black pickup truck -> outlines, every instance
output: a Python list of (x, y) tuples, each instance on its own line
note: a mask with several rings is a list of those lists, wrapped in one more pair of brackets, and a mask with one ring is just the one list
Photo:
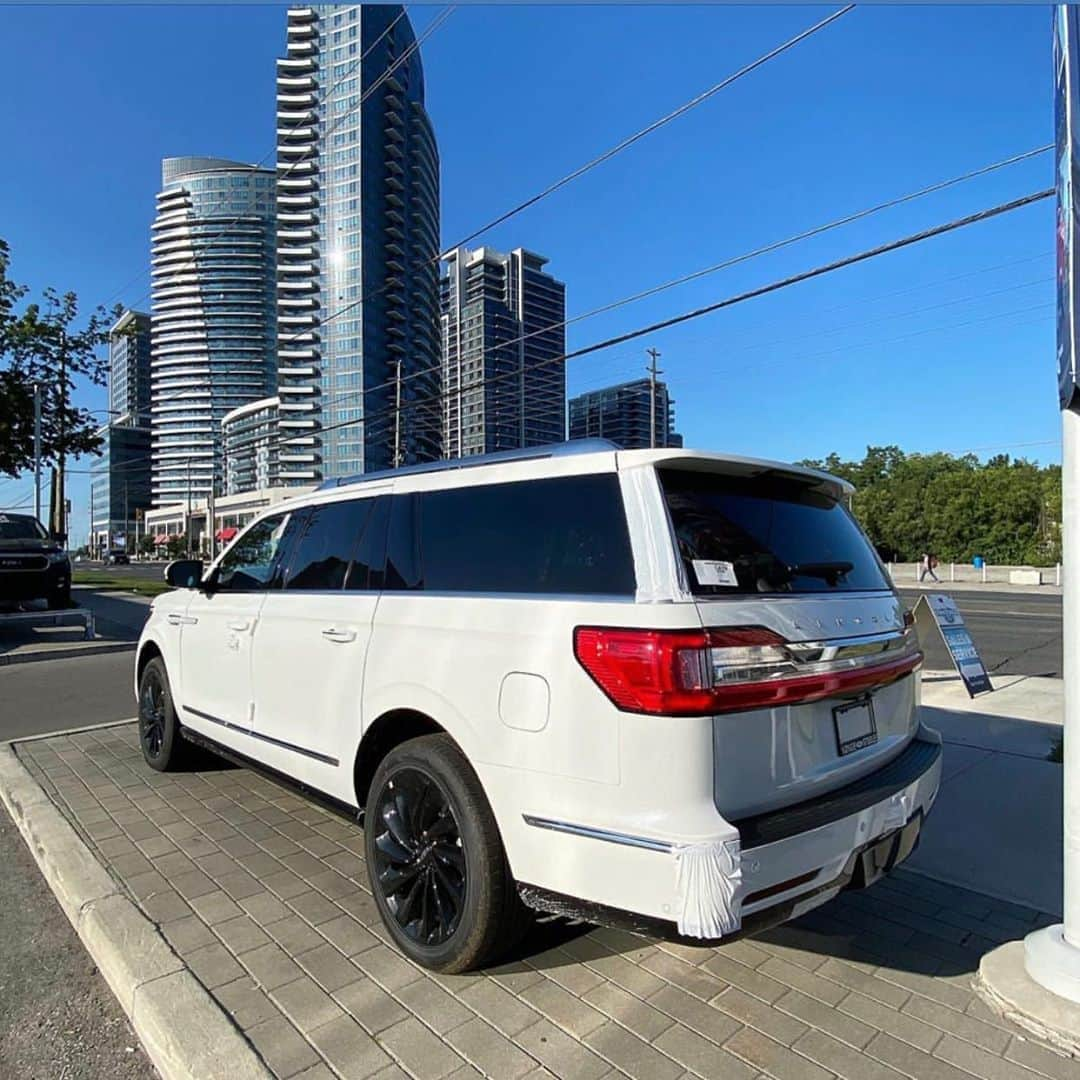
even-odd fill
[(70, 607), (71, 563), (64, 543), (65, 537), (51, 535), (33, 516), (0, 511), (0, 608), (10, 608), (27, 601), (45, 599), (52, 610)]

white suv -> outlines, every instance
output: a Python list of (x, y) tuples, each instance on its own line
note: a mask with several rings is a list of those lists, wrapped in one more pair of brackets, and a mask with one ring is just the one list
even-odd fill
[(201, 562), (174, 562), (166, 576), (182, 588), (157, 598), (138, 647), (136, 677), (142, 747), (153, 769), (173, 767), (193, 742), (289, 780), (363, 819), (371, 889), (391, 936), (409, 957), (436, 970), (460, 972), (506, 951), (531, 909), (709, 940), (794, 917), (850, 886), (867, 885), (909, 854), (939, 789), (941, 740), (918, 723), (920, 654), (914, 630), (873, 549), (847, 510), (848, 485), (824, 474), (784, 464), (681, 450), (621, 451), (595, 441), (478, 458), (331, 483), (256, 519), (204, 573)]

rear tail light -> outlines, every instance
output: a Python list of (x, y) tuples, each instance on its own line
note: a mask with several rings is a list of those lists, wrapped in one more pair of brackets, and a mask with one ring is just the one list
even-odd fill
[(772, 631), (758, 627), (682, 631), (592, 627), (580, 627), (575, 630), (574, 649), (577, 660), (615, 706), (624, 711), (673, 716), (702, 715), (807, 703), (830, 697), (862, 692), (892, 682), (916, 669), (923, 662), (912, 630), (907, 630), (899, 637), (876, 639), (874, 645), (843, 645), (790, 643)]

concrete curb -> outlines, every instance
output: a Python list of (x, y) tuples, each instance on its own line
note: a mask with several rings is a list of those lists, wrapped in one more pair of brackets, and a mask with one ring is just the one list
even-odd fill
[(1075, 1058), (1080, 1056), (1080, 1007), (1050, 992), (1030, 978), (1026, 971), (1023, 941), (1012, 941), (993, 950), (982, 957), (974, 988), (993, 1011), (1044, 1041)]
[(135, 650), (138, 642), (116, 642), (97, 644), (90, 642), (75, 644), (69, 647), (48, 650), (40, 649), (24, 653), (8, 654), (0, 654), (0, 666), (59, 659), (68, 659), (85, 656), (107, 654)]
[(210, 1076), (227, 1076), (232, 1080), (271, 1080), (272, 1075), (252, 1047), (165, 941), (154, 925), (120, 889), (19, 760), (11, 744), (0, 745), (0, 799), (7, 808), (64, 911), (129, 1018), (146, 1051), (163, 1080), (203, 1080)]

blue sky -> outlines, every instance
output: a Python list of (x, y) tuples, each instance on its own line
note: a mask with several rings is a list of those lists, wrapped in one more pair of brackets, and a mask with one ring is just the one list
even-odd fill
[[(1050, 20), (1048, 7), (888, 7), (864, 6), (552, 197), (485, 235), (483, 243), (541, 251), (566, 285), (571, 316), (898, 195), (1053, 141)], [(1053, 205), (1049, 201), (572, 363), (567, 373), (570, 394), (642, 374), (648, 345), (658, 347), (687, 445), (784, 459), (861, 454), (867, 444), (896, 443), (911, 451), (997, 447), (1044, 461), (1058, 460), (1058, 439), (1053, 312)], [(87, 306), (103, 301), (148, 306), (149, 233), (162, 156), (201, 154), (273, 161), (274, 60), (284, 49), (285, 8), (265, 6), (27, 7), (0, 8), (6, 67), (0, 122), (8, 133), (0, 173), (0, 233), (13, 247), (13, 276), (33, 287), (73, 288)], [(423, 46), (428, 105), (442, 153), (442, 240), (448, 245), (833, 10), (825, 7), (636, 6), (463, 6)], [(1052, 154), (1046, 155), (568, 328), (571, 349), (1044, 187), (1053, 183)], [(73, 539), (86, 533), (86, 476), (72, 477)], [(0, 484), (0, 505), (17, 501), (29, 486), (20, 480)], [(442, 9), (424, 5), (409, 10), (419, 33)], [(84, 391), (89, 407), (105, 407), (104, 390)]]

